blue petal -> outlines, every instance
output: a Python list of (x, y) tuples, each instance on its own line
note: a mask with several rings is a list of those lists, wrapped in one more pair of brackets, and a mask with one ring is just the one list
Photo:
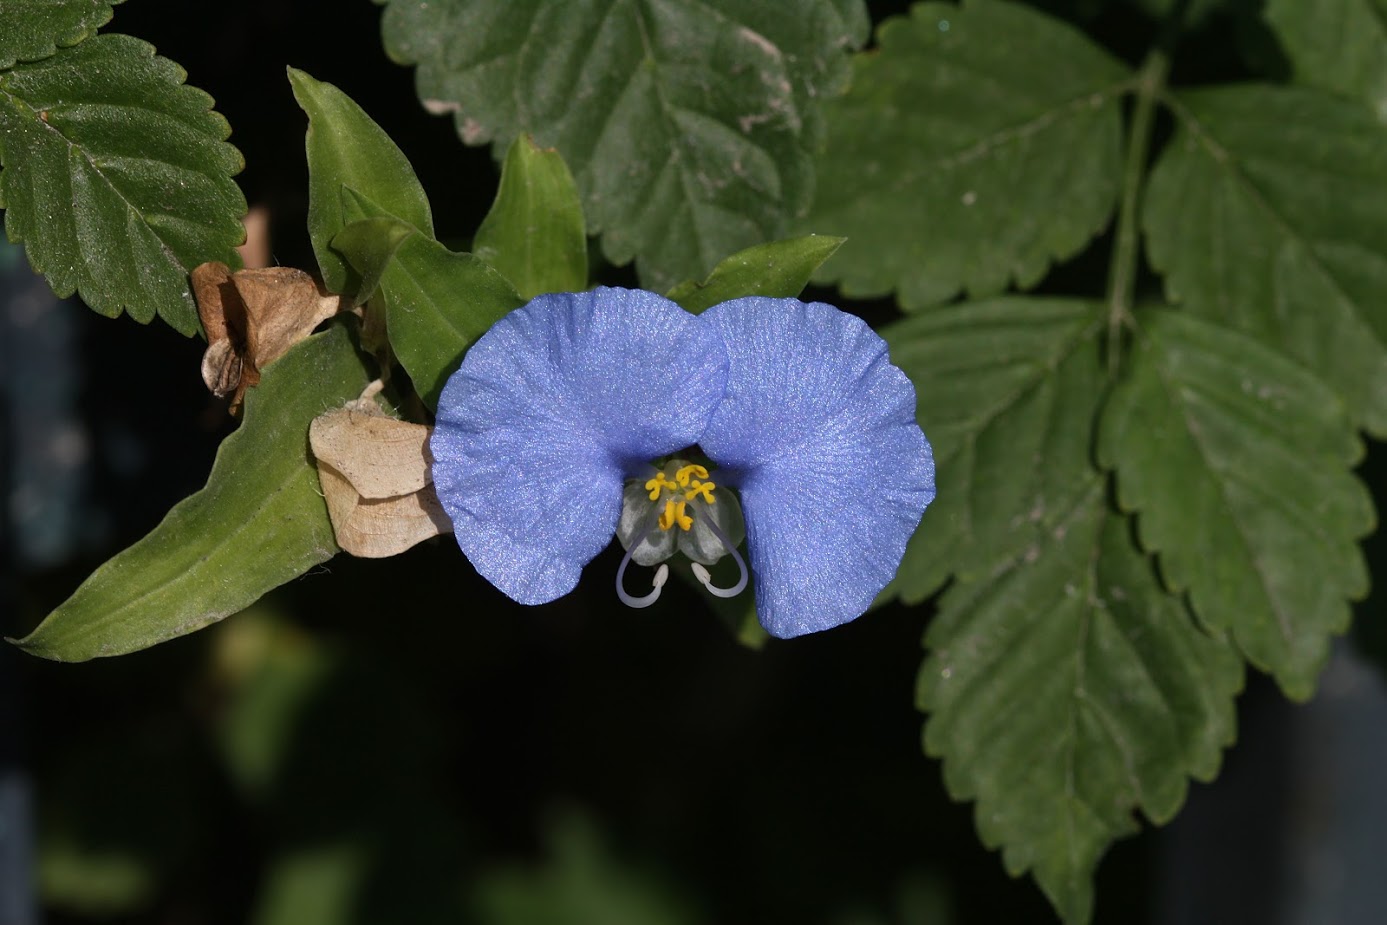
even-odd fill
[(714, 306), (699, 317), (720, 331), (730, 360), (725, 395), (700, 443), (726, 481), (740, 488), (760, 619), (770, 634), (784, 638), (830, 628), (860, 616), (895, 574), (908, 541), (935, 492), (932, 450), (915, 420), (915, 390), (905, 374), (889, 362), (886, 343), (861, 320), (826, 304), (751, 296)]
[(695, 444), (724, 389), (727, 362), (719, 339), (675, 303), (648, 292), (599, 288), (587, 293), (542, 295), (498, 321), (471, 349), (442, 392), (432, 443), (434, 483), (463, 551), (479, 572), (503, 592), (523, 604), (545, 603), (571, 591), (584, 565), (611, 541), (620, 512), (623, 477), (647, 467), (649, 460)]

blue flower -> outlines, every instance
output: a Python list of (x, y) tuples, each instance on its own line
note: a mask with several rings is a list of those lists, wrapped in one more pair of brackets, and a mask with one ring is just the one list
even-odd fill
[[(859, 617), (895, 573), (907, 542), (935, 491), (931, 447), (916, 423), (914, 387), (889, 360), (884, 342), (860, 320), (825, 304), (752, 297), (725, 302), (695, 317), (659, 295), (635, 290), (599, 289), (587, 293), (543, 295), (502, 319), (474, 345), (441, 394), (432, 446), (435, 485), (463, 551), (482, 575), (519, 603), (540, 604), (572, 591), (583, 567), (617, 534), (628, 551), (618, 572), (618, 595), (639, 607), (658, 597), (668, 569), (660, 564), (653, 593), (633, 599), (620, 586), (629, 561), (651, 566), (683, 551), (709, 591), (730, 596), (746, 584), (746, 565), (735, 549), (746, 532), (759, 618), (770, 633), (785, 638), (828, 628)], [(731, 589), (715, 588), (704, 566), (732, 554), (744, 573)]]

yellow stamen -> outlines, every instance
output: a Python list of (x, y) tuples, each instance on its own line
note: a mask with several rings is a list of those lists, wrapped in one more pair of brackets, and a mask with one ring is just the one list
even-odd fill
[(700, 479), (706, 479), (709, 475), (708, 470), (703, 466), (696, 464), (690, 464), (679, 469), (675, 474), (675, 478), (679, 486), (688, 487), (691, 475), (695, 476)]
[(694, 479), (690, 488), (685, 491), (685, 499), (691, 501), (701, 496), (709, 504), (713, 504), (715, 500), (712, 494), (712, 490), (717, 486), (710, 481), (702, 481)]
[(669, 530), (676, 524), (683, 530), (688, 531), (692, 526), (692, 518), (685, 513), (686, 502), (670, 500), (666, 502), (665, 508), (658, 521), (658, 525), (661, 530)]
[(644, 486), (650, 493), (648, 498), (652, 501), (658, 500), (661, 490), (667, 488), (672, 490), (676, 488), (675, 483), (668, 481), (663, 472), (658, 472), (655, 476), (646, 482)]

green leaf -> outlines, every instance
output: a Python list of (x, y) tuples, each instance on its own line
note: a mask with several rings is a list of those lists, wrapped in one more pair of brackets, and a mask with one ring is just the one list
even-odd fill
[(403, 242), (416, 232), (414, 228), (394, 217), (375, 217), (350, 222), (330, 242), (332, 249), (345, 257), (349, 265), (356, 269), (360, 276), (356, 297), (358, 302), (365, 302), (375, 295), (383, 275), (395, 253)]
[(815, 270), (840, 247), (844, 239), (820, 235), (809, 235), (802, 237), (756, 245), (724, 259), (703, 282), (686, 281), (670, 291), (667, 296), (690, 312), (697, 313), (722, 302), (745, 296), (796, 297), (801, 293)]
[(955, 572), (966, 578), (982, 577), (1035, 544), (1053, 510), (1069, 508), (1088, 487), (1092, 423), (1104, 386), (1097, 339), (1102, 329), (1102, 305), (1082, 301), (1012, 297), (939, 309), (905, 319), (882, 330), (894, 362), (911, 378), (917, 393), (917, 417), (934, 450), (938, 493), (909, 544), (897, 576), (885, 593), (914, 603), (931, 595)]
[(991, 0), (973, 0), (962, 7), (941, 3), (916, 3), (909, 17), (890, 18), (878, 30), (878, 50), (857, 57), (851, 92), (831, 105), (827, 149), (818, 161), (818, 198), (801, 226), (847, 236), (848, 242), (819, 275), (852, 295), (882, 295), (894, 290), (906, 309), (941, 303), (964, 289), (972, 299), (999, 294), (1013, 282), (1024, 288), (1037, 284), (1053, 261), (1075, 255), (1108, 221), (1117, 200), (1121, 167), (1121, 96), (1131, 88), (1131, 73), (1079, 32), (1028, 7)]
[(61, 297), (76, 291), (91, 308), (112, 318), (123, 311), (144, 324), (157, 314), (178, 331), (191, 336), (200, 327), (187, 275), (193, 267), (212, 259), (240, 266), (235, 247), (244, 238), (245, 199), (230, 177), (243, 167), (239, 152), (224, 141), (230, 130), (205, 93), (182, 84), (185, 74), (175, 63), (155, 56), (152, 46), (124, 35), (101, 35), (33, 63), (0, 72), (0, 196), (9, 240), (26, 242), (29, 260)]
[(1180, 128), (1158, 161), (1149, 182), (1143, 214), (1150, 261), (1165, 276), (1166, 294), (1172, 302), (1188, 301), (1190, 310), (1247, 333), (1299, 359), (1345, 398), (1355, 422), (1377, 435), (1387, 434), (1387, 203), (1387, 130), (1364, 106), (1307, 89), (1248, 85), (1186, 92), (1171, 100)]
[(1297, 82), (1360, 100), (1370, 107), (1380, 120), (1387, 120), (1387, 3), (1382, 0), (1318, 0), (1308, 3), (1303, 0), (1269, 0), (1262, 14), (1291, 61)]
[(1064, 922), (1076, 925), (1091, 920), (1094, 869), (1111, 842), (1136, 830), (1135, 810), (1158, 824), (1170, 820), (1183, 802), (1189, 777), (1207, 781), (1217, 773), (1221, 749), (1234, 739), (1233, 699), (1242, 682), (1241, 662), (1229, 646), (1200, 632), (1178, 597), (1163, 591), (1148, 560), (1134, 549), (1126, 520), (1112, 515), (1104, 501), (1103, 480), (1090, 468), (1084, 472), (1086, 488), (1071, 506), (1047, 509), (1039, 542), (995, 574), (956, 584), (945, 596), (924, 640), (930, 652), (919, 675), (918, 702), (930, 715), (924, 733), (925, 752), (943, 758), (944, 781), (953, 798), (976, 800), (975, 820), (984, 845), (1002, 850), (1005, 868), (1014, 876), (1030, 870)]
[(542, 293), (583, 291), (588, 285), (587, 241), (581, 202), (571, 174), (557, 150), (539, 148), (529, 136), (521, 135), (512, 143), (503, 165), (498, 192), (492, 207), (475, 234), (473, 252), (507, 278), (526, 301)]
[(1368, 576), (1355, 540), (1372, 530), (1375, 516), (1368, 493), (1350, 471), (1363, 449), (1339, 398), (1303, 368), (1257, 342), (1184, 313), (1148, 311), (1140, 314), (1136, 355), (1103, 414), (1099, 446), (1101, 463), (1117, 470), (1118, 499), (1124, 508), (1137, 511), (1141, 544), (1159, 557), (1163, 577), (1173, 591), (1187, 592), (1202, 622), (1229, 634), (1250, 662), (1274, 675), (1289, 698), (1307, 699), (1329, 650), (1330, 635), (1347, 630), (1351, 614), (1344, 598), (1359, 598), (1368, 590)]
[(112, 18), (112, 6), (124, 0), (5, 0), (0, 6), (0, 68), (9, 68), (19, 61), (33, 61), (52, 55), (58, 48), (76, 45), (91, 36)]
[(398, 62), (418, 65), (417, 87), (432, 112), (453, 112), (462, 138), (470, 145), (495, 140), (499, 152), (520, 132), (530, 132), (541, 146), (557, 148), (575, 175), (591, 233), (602, 233), (605, 256), (619, 265), (634, 259), (645, 287), (662, 291), (685, 278), (702, 278), (722, 256), (779, 235), (788, 219), (806, 207), (814, 186), (811, 153), (821, 138), (821, 100), (840, 92), (849, 72), (846, 52), (866, 38), (861, 0), (556, 0), (504, 4), (490, 0), (389, 0), (382, 27), (386, 51)]
[(303, 341), (265, 371), (259, 386), (247, 392), (244, 423), (221, 445), (206, 487), (175, 506), (150, 534), (100, 567), (31, 634), (15, 643), (32, 654), (61, 661), (76, 661), (131, 652), (195, 631), (249, 606), (263, 594), (333, 556), (338, 551), (307, 446), (307, 431), (313, 417), (360, 395), (368, 380), (348, 329), (339, 325)]
[(306, 147), (309, 170), (309, 233), (325, 284), (331, 292), (345, 292), (355, 281), (349, 277), (349, 267), (341, 255), (332, 250), (331, 241), (350, 220), (343, 212), (342, 187), (351, 187), (375, 202), (384, 213), (399, 218), (431, 238), (433, 229), (429, 200), (406, 158), (384, 131), (353, 101), (333, 85), (317, 81), (304, 72), (289, 67), (288, 74), (296, 100), (309, 118)]
[[(525, 302), (501, 274), (473, 254), (451, 252), (439, 243), (414, 231), (399, 244), (383, 267), (379, 263), (381, 251), (348, 253), (355, 270), (364, 277), (380, 274), (379, 299), (385, 303), (387, 334), (397, 358), (410, 376), (418, 393), (430, 408), (434, 408), (448, 376), (457, 369), (466, 350), (501, 317)], [(347, 186), (343, 192), (343, 209), (348, 222), (367, 217), (381, 218), (379, 205)]]

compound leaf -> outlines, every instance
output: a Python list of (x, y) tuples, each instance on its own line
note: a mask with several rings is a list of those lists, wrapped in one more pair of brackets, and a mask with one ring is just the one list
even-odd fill
[(930, 714), (923, 737), (926, 753), (942, 758), (946, 786), (954, 798), (976, 800), (975, 820), (984, 845), (1002, 850), (1005, 868), (1014, 875), (1030, 870), (1064, 922), (1081, 925), (1091, 920), (1094, 869), (1111, 842), (1136, 830), (1135, 811), (1160, 824), (1171, 819), (1184, 799), (1188, 778), (1211, 780), (1234, 733), (1233, 699), (1242, 682), (1241, 662), (1230, 646), (1199, 631), (1180, 599), (1161, 588), (1149, 560), (1134, 549), (1127, 521), (1111, 513), (1104, 499), (1104, 481), (1091, 467), (1084, 472), (1086, 486), (1070, 507), (1047, 510), (1041, 540), (994, 575), (955, 584), (945, 595), (924, 640), (930, 653), (919, 675), (918, 704)]
[(368, 380), (349, 331), (340, 324), (301, 343), (265, 370), (260, 385), (246, 395), (244, 423), (221, 444), (206, 487), (176, 505), (151, 533), (98, 568), (72, 596), (17, 645), (36, 655), (64, 662), (130, 653), (202, 628), (250, 605), (266, 592), (332, 557), (338, 550), (306, 442), (310, 422), (327, 407), (337, 407), (360, 394)]
[(662, 291), (684, 278), (703, 278), (721, 257), (779, 234), (788, 219), (807, 206), (813, 187), (811, 154), (821, 135), (820, 100), (839, 92), (850, 71), (846, 53), (865, 39), (866, 16), (859, 0), (532, 0), (518, 3), (493, 0), (388, 0), (382, 27), (386, 50), (395, 61), (418, 65), (417, 86), (428, 109), (453, 113), (464, 142), (495, 141), (499, 154), (519, 132), (530, 132), (538, 144), (560, 150), (581, 191), (590, 232), (601, 233), (605, 256), (619, 264), (635, 259), (645, 287)]
[(851, 295), (882, 295), (894, 290), (906, 309), (944, 302), (964, 289), (973, 299), (998, 294), (1012, 282), (1025, 288), (1039, 282), (1052, 261), (1076, 254), (1108, 221), (1116, 202), (1121, 164), (1121, 96), (1130, 86), (1130, 72), (1079, 32), (1028, 7), (993, 0), (974, 0), (961, 6), (935, 2), (915, 4), (909, 17), (891, 18), (878, 29), (878, 50), (856, 58), (853, 85), (845, 97), (831, 103), (827, 149), (818, 161), (818, 196), (803, 227), (849, 238), (819, 276)]
[(9, 68), (17, 61), (33, 61), (52, 55), (58, 48), (75, 45), (88, 38), (112, 18), (112, 6), (124, 0), (6, 0), (0, 7), (0, 68)]
[(1186, 592), (1202, 622), (1227, 634), (1252, 664), (1273, 674), (1288, 697), (1307, 699), (1329, 650), (1330, 634), (1344, 632), (1351, 618), (1346, 598), (1360, 598), (1368, 589), (1367, 572), (1355, 541), (1374, 527), (1370, 496), (1350, 471), (1363, 449), (1341, 400), (1304, 368), (1254, 340), (1183, 312), (1151, 310), (1140, 313), (1137, 350), (1103, 414), (1098, 445), (1101, 462), (1117, 471), (1118, 500), (1124, 508), (1136, 511), (1141, 544), (1158, 556), (1163, 577), (1173, 591)]
[(1305, 88), (1248, 85), (1190, 91), (1170, 98), (1180, 129), (1157, 163), (1148, 186), (1143, 215), (1151, 263), (1165, 274), (1166, 293), (1172, 302), (1188, 302), (1190, 310), (1251, 335), (1299, 359), (1345, 398), (1354, 421), (1376, 435), (1387, 434), (1387, 267), (1387, 129), (1361, 104)]
[(185, 73), (142, 41), (122, 35), (101, 35), (37, 61), (0, 72), (0, 198), (9, 239), (26, 243), (29, 260), (61, 297), (77, 291), (87, 305), (111, 318), (125, 311), (144, 324), (157, 314), (185, 335), (199, 331), (199, 323), (187, 273), (206, 260), (240, 266), (235, 247), (244, 238), (245, 199), (230, 177), (243, 167), (238, 151), (225, 142), (230, 130), (205, 93), (183, 84)]
[(909, 544), (896, 578), (886, 591), (914, 603), (932, 594), (953, 572), (969, 578), (983, 575), (1035, 543), (1042, 523), (1057, 509), (1068, 509), (1087, 487), (1092, 425), (1104, 384), (1096, 337), (1101, 327), (1101, 305), (1084, 301), (1011, 297), (924, 312), (882, 329), (894, 362), (906, 372), (916, 387), (918, 418), (934, 449), (938, 493)]

